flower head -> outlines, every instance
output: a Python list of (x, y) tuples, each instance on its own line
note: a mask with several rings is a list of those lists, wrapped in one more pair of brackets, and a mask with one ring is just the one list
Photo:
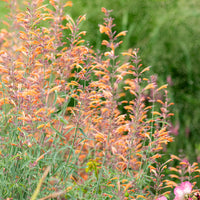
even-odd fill
[(184, 182), (182, 182), (180, 186), (178, 186), (174, 189), (175, 199), (173, 200), (183, 200), (185, 199), (185, 195), (190, 194), (192, 190), (192, 184), (188, 181)]

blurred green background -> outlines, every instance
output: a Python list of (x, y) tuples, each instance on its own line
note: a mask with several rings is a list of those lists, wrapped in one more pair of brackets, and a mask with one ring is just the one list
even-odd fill
[[(161, 85), (168, 81), (171, 101), (175, 103), (173, 107), (173, 111), (175, 115), (172, 119), (172, 134), (176, 135), (175, 142), (169, 145), (168, 152), (175, 154), (184, 154), (192, 161), (196, 161), (198, 156), (200, 156), (200, 66), (200, 0), (175, 0), (171, 1), (165, 0), (112, 0), (108, 1), (100, 0), (73, 0), (73, 8), (67, 8), (69, 14), (75, 19), (80, 15), (87, 14), (87, 21), (83, 23), (81, 29), (86, 30), (87, 34), (86, 38), (95, 49), (101, 49), (102, 36), (99, 32), (98, 24), (103, 23), (103, 13), (101, 13), (101, 7), (113, 10), (112, 15), (115, 19), (116, 29), (119, 32), (123, 30), (128, 30), (128, 34), (125, 38), (120, 50), (123, 51), (132, 48), (139, 48), (142, 62), (145, 66), (152, 66), (151, 70), (154, 74), (158, 74), (158, 80)], [(5, 3), (0, 1), (0, 14), (2, 20), (4, 14), (8, 12), (8, 9), (5, 9)], [(1, 24), (0, 27), (6, 27)]]

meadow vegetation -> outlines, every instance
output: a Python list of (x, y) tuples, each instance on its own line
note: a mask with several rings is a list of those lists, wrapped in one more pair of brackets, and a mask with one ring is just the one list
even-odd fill
[(186, 199), (198, 199), (198, 187), (197, 180), (200, 171), (196, 162), (191, 164), (186, 158), (174, 155), (165, 155), (168, 143), (172, 143), (174, 139), (170, 132), (171, 108), (173, 104), (170, 99), (167, 84), (160, 84), (156, 75), (152, 74), (151, 67), (142, 64), (139, 49), (120, 49), (128, 31), (118, 31), (111, 10), (102, 7), (101, 11), (104, 16), (104, 22), (99, 25), (99, 32), (96, 36), (100, 35), (102, 47), (98, 50), (92, 47), (90, 42), (85, 39), (87, 34), (83, 29), (83, 24), (87, 24), (86, 15), (81, 15), (75, 19), (66, 13), (73, 9), (71, 1), (45, 1), (41, 0), (29, 1), (23, 1), (24, 5), (19, 4), (17, 0), (6, 0), (11, 12), (6, 25), (7, 29), (1, 29), (0, 38), (0, 141), (0, 198), (5, 199), (34, 199), (117, 199), (121, 200), (138, 199), (173, 199), (175, 194), (175, 200)]

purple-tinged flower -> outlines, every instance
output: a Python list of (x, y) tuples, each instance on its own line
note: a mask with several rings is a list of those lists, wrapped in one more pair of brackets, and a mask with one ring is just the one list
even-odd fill
[(166, 200), (168, 199), (164, 196), (162, 196), (156, 199), (157, 200)]
[(190, 194), (192, 190), (192, 184), (188, 181), (184, 182), (182, 182), (180, 186), (177, 186), (174, 190), (175, 197), (174, 200), (183, 200), (185, 199), (185, 195)]
[(171, 75), (167, 76), (167, 82), (171, 87), (173, 84), (172, 77), (170, 76)]
[(179, 133), (179, 130), (180, 126), (178, 122), (175, 124), (175, 127), (171, 122), (170, 130), (169, 130), (171, 134), (175, 135), (176, 137)]

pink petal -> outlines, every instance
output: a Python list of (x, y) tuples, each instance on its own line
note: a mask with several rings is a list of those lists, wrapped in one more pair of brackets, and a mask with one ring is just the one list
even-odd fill
[(180, 186), (176, 186), (175, 190), (174, 188), (174, 193), (177, 198), (181, 198), (184, 197), (185, 194), (182, 187)]
[(192, 184), (188, 181), (184, 182), (182, 182), (180, 186), (182, 189), (184, 193), (184, 194), (188, 194), (191, 193), (192, 189)]
[(164, 196), (162, 196), (156, 199), (157, 200), (166, 200), (168, 199)]
[(185, 198), (184, 199), (185, 195), (185, 194), (181, 186), (177, 186), (174, 190), (175, 198), (174, 200), (184, 200)]

